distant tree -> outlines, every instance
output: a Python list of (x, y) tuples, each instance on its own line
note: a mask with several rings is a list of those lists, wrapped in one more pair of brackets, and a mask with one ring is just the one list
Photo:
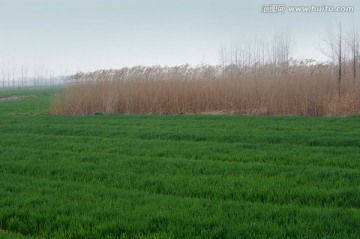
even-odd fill
[(8, 63), (7, 66), (7, 77), (8, 87), (10, 90), (11, 86), (11, 82), (10, 69), (10, 63)]
[(16, 74), (15, 76), (16, 72), (16, 65), (14, 64), (12, 64), (12, 88), (15, 89), (16, 85)]
[(237, 42), (233, 42), (231, 46), (231, 52), (230, 50), (231, 58), (231, 64), (233, 64), (239, 66), (240, 64), (240, 43), (236, 41)]
[(348, 45), (350, 53), (350, 57), (352, 62), (352, 71), (354, 83), (357, 76), (357, 66), (359, 59), (360, 37), (359, 33), (356, 28), (354, 24), (353, 27), (349, 35), (348, 41)]
[(1, 64), (1, 71), (2, 75), (1, 73), (2, 77), (2, 89), (5, 90), (5, 77), (6, 79), (5, 74), (4, 64)]
[(38, 69), (36, 65), (34, 65), (33, 74), (33, 83), (35, 88), (39, 87), (38, 86), (38, 78), (37, 80), (38, 75), (37, 75), (38, 73)]
[(289, 32), (279, 32), (281, 33), (276, 33), (273, 37), (271, 47), (271, 54), (270, 54), (272, 61), (275, 65), (280, 65), (284, 63), (289, 61), (292, 56), (293, 52), (293, 45), (291, 36)]
[(222, 45), (219, 50), (219, 57), (221, 64), (223, 72), (223, 77), (225, 77), (225, 76), (226, 67), (228, 63), (227, 59), (228, 61), (227, 49), (226, 45)]
[(26, 87), (27, 83), (28, 73), (28, 69), (26, 65), (22, 65), (21, 70), (21, 84), (23, 88)]
[(341, 23), (339, 23), (338, 26), (337, 31), (332, 30), (328, 30), (328, 35), (326, 40), (325, 41), (326, 45), (326, 49), (321, 48), (320, 50), (321, 50), (323, 54), (330, 58), (337, 67), (338, 94), (340, 97), (341, 93), (341, 83), (343, 71), (343, 63), (345, 60), (345, 52), (346, 54), (345, 48)]

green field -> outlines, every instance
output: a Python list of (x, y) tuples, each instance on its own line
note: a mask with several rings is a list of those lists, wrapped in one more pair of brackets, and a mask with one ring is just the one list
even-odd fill
[[(51, 97), (55, 90), (43, 90), (35, 96), (34, 91), (28, 91), (33, 97), (0, 102), (0, 238), (332, 238), (359, 238), (360, 232), (360, 117), (266, 117), (179, 115), (97, 115), (85, 117), (53, 116), (49, 114)], [(16, 92), (0, 92), (0, 96), (16, 95)], [(22, 90), (21, 95), (28, 94)]]

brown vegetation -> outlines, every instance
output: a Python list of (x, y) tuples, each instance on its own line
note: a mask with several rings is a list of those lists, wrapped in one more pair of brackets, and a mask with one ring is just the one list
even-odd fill
[(360, 91), (355, 79), (349, 75), (345, 75), (340, 88), (341, 94), (338, 93), (338, 82), (336, 76), (336, 66), (329, 64), (320, 64), (313, 61), (297, 62), (292, 61), (277, 65), (269, 64), (260, 66), (240, 67), (233, 65), (228, 66), (224, 69), (220, 66), (207, 66), (191, 67), (187, 65), (176, 67), (141, 67), (123, 68), (119, 70), (105, 70), (89, 73), (79, 73), (71, 77), (73, 82), (69, 89), (57, 97), (53, 103), (53, 113), (68, 115), (90, 115), (99, 112), (109, 114), (180, 114), (207, 113), (253, 115), (301, 115), (305, 116), (328, 115), (349, 115), (360, 114)]

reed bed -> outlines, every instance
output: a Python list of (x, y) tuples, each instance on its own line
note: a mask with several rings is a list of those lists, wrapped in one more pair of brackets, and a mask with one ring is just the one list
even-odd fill
[(228, 114), (251, 115), (288, 115), (311, 116), (336, 115), (357, 115), (360, 111), (360, 92), (357, 81), (350, 75), (344, 75), (339, 86), (336, 74), (336, 67), (328, 63), (316, 64), (312, 61), (294, 62), (285, 62), (280, 65), (269, 65), (242, 67), (232, 65), (225, 68), (218, 66), (202, 66), (192, 67), (188, 65), (173, 67), (159, 67), (161, 66), (124, 68), (117, 70), (104, 70), (87, 73), (79, 73), (70, 77), (72, 81), (70, 88), (54, 99), (52, 110), (53, 114), (70, 115), (90, 115), (98, 113), (111, 114)]

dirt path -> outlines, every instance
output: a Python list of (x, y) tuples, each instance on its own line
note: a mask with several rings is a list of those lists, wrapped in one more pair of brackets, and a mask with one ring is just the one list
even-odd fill
[(17, 96), (0, 96), (0, 103), (2, 103), (8, 101), (19, 100), (32, 97), (45, 96), (48, 94), (33, 94), (35, 95), (31, 95)]

